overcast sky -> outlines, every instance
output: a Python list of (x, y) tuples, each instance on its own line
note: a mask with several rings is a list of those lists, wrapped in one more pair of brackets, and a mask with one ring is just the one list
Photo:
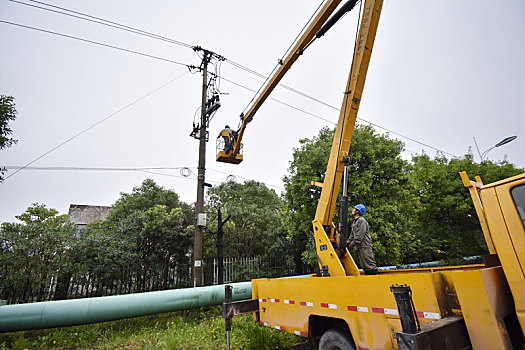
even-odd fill
[[(190, 74), (184, 65), (200, 65), (200, 58), (189, 48), (5, 0), (0, 0), (0, 20), (60, 33), (157, 57), (149, 57), (0, 22), (0, 94), (15, 96), (18, 118), (10, 125), (19, 144), (0, 152), (0, 166), (24, 166), (52, 150), (30, 166), (41, 169), (10, 170), (4, 183), (0, 185), (0, 222), (12, 221), (35, 201), (66, 214), (70, 204), (111, 205), (118, 199), (120, 192), (129, 192), (147, 178), (177, 192), (184, 202), (195, 202), (198, 141), (189, 137), (201, 97), (201, 74)], [(360, 118), (422, 143), (391, 134), (406, 144), (405, 159), (423, 150), (434, 157), (436, 150), (422, 145), (426, 143), (451, 155), (462, 156), (472, 147), (477, 162), (479, 158), (473, 140), (475, 136), (482, 152), (507, 136), (517, 135), (518, 139), (487, 154), (490, 160), (502, 160), (506, 154), (508, 161), (525, 168), (525, 88), (525, 4), (523, 0), (482, 1), (466, 0), (385, 0), (359, 114)], [(358, 12), (351, 12), (298, 60), (282, 83), (326, 103), (322, 104), (279, 88), (265, 104), (248, 127), (244, 139), (244, 161), (239, 165), (215, 163), (215, 138), (226, 123), (237, 127), (240, 114), (245, 108), (263, 80), (232, 65), (230, 60), (263, 74), (269, 73), (320, 4), (322, 0), (219, 1), (215, 0), (143, 1), (117, 0), (47, 0), (51, 4), (168, 37), (188, 45), (199, 45), (227, 58), (221, 67), (221, 108), (211, 122), (207, 156), (207, 181), (215, 185), (231, 174), (239, 181), (251, 179), (266, 183), (279, 192), (295, 147), (299, 145), (298, 139), (315, 136), (323, 126), (335, 126), (350, 66)], [(191, 168), (190, 176), (182, 177), (179, 169), (139, 171), (43, 170), (47, 167), (98, 168)], [(104, 119), (102, 123), (55, 149), (60, 144)], [(45, 6), (29, 0), (19, 0), (24, 3)]]

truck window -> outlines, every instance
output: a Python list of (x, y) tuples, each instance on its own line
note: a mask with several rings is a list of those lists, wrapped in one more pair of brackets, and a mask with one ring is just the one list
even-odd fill
[(525, 185), (520, 185), (511, 189), (511, 195), (513, 199), (521, 219), (522, 223), (525, 229)]

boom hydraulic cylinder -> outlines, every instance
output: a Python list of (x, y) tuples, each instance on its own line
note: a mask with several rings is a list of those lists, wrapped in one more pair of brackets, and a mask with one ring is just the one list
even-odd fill
[(340, 258), (346, 254), (346, 244), (348, 236), (348, 212), (349, 208), (348, 191), (348, 175), (349, 157), (344, 157), (343, 161), (345, 165), (344, 169), (343, 184), (343, 190), (341, 198), (340, 209), (339, 239), (338, 251)]

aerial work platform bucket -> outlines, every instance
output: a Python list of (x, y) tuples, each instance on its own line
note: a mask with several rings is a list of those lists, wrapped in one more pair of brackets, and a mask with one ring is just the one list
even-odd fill
[(236, 164), (240, 164), (238, 163), (242, 162), (243, 158), (242, 154), (238, 154), (234, 156), (231, 154), (227, 154), (223, 151), (219, 151), (217, 154), (216, 159), (217, 161), (222, 162)]
[[(223, 130), (216, 140), (216, 160), (220, 162), (230, 163), (235, 164), (239, 164), (243, 159), (242, 151), (243, 147), (242, 142), (241, 144), (237, 153), (238, 154), (233, 154), (233, 150), (235, 145), (234, 138), (230, 136)], [(226, 139), (229, 143), (229, 149), (226, 150)]]

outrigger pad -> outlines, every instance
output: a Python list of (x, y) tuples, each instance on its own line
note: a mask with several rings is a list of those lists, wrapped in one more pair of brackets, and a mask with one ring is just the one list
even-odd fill
[(258, 299), (251, 299), (249, 300), (245, 300), (233, 302), (228, 303), (228, 302), (223, 303), (223, 318), (230, 318), (237, 315), (248, 313), (259, 312), (259, 303)]
[(451, 316), (421, 325), (421, 331), (417, 333), (411, 334), (397, 331), (396, 336), (399, 350), (417, 350), (426, 349), (460, 350), (472, 348), (464, 320), (461, 316)]

